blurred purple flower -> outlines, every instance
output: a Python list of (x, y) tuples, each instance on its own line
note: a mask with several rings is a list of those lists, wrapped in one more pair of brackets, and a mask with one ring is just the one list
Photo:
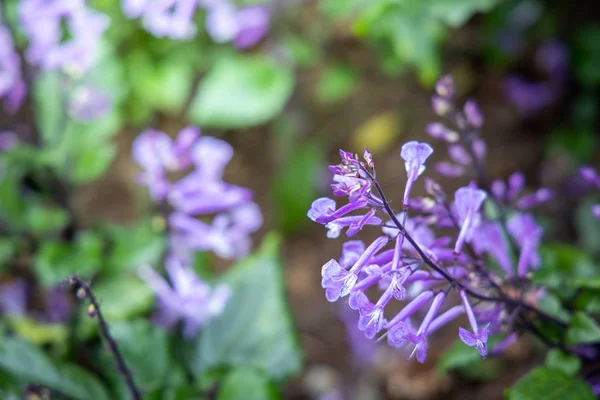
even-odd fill
[(8, 112), (13, 113), (18, 110), (26, 94), (26, 87), (21, 75), (21, 60), (17, 52), (15, 51), (11, 33), (7, 26), (2, 23), (2, 15), (0, 11), (0, 99), (3, 99), (5, 107)]
[[(26, 51), (26, 56), (29, 62), (42, 68), (50, 70), (60, 68), (84, 72), (93, 65), (97, 57), (101, 36), (108, 27), (110, 20), (106, 15), (93, 10), (85, 5), (85, 0), (22, 0), (19, 4), (19, 15), (22, 28), (29, 41), (29, 46)], [(64, 40), (63, 26), (68, 28), (69, 39)]]
[(75, 88), (73, 91), (68, 105), (69, 113), (73, 118), (82, 122), (90, 122), (103, 117), (110, 111), (111, 105), (111, 98), (106, 94), (101, 92), (94, 86), (88, 84)]
[[(188, 250), (199, 251), (212, 251), (223, 258), (236, 258), (247, 254), (250, 249), (250, 235), (259, 229), (262, 224), (262, 216), (258, 207), (252, 200), (252, 193), (249, 189), (223, 182), (223, 172), (233, 155), (233, 150), (227, 142), (211, 137), (200, 137), (200, 130), (194, 127), (188, 127), (181, 130), (174, 142), (166, 133), (155, 130), (147, 130), (141, 133), (132, 145), (132, 157), (143, 170), (137, 181), (148, 187), (152, 199), (157, 202), (166, 201), (175, 209), (168, 218), (171, 231), (171, 239), (180, 241)], [(169, 181), (167, 174), (172, 171), (180, 171), (193, 168), (187, 175), (175, 182)], [(194, 217), (214, 215), (212, 222)]]
[(158, 308), (155, 319), (158, 324), (170, 328), (174, 326), (180, 319), (183, 323), (183, 333), (186, 338), (193, 338), (202, 327), (206, 325), (210, 320), (223, 312), (231, 295), (231, 290), (227, 285), (219, 284), (212, 289), (208, 284), (198, 277), (192, 269), (183, 265), (177, 258), (167, 255), (166, 269), (171, 285), (167, 281), (148, 266), (142, 268), (138, 271), (139, 275), (157, 294)]
[(483, 190), (466, 187), (462, 187), (457, 190), (455, 194), (455, 199), (454, 206), (458, 215), (459, 223), (461, 227), (455, 246), (455, 253), (458, 254), (460, 253), (464, 244), (470, 242), (473, 236), (473, 232), (480, 222), (480, 216), (479, 211), (483, 203), (487, 197), (487, 194)]
[(17, 316), (25, 314), (27, 305), (27, 286), (25, 281), (21, 280), (12, 280), (12, 281), (0, 283), (0, 313), (9, 316)]
[(519, 257), (517, 270), (519, 277), (524, 277), (530, 267), (535, 269), (540, 266), (540, 256), (538, 250), (539, 243), (543, 234), (543, 229), (538, 225), (531, 214), (517, 213), (507, 221), (507, 230), (520, 246), (521, 250)]

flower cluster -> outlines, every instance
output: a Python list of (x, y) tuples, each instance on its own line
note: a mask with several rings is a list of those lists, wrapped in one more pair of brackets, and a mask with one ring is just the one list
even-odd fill
[(243, 7), (239, 7), (232, 2), (224, 0), (123, 0), (123, 10), (128, 18), (141, 18), (143, 26), (156, 37), (168, 37), (176, 39), (191, 39), (196, 33), (196, 28), (193, 19), (197, 9), (201, 7), (206, 9), (206, 20), (205, 24), (207, 31), (215, 42), (221, 43), (232, 42), (239, 48), (249, 47), (261, 40), (268, 30), (270, 21), (270, 9), (263, 5), (254, 5)]
[[(227, 142), (208, 136), (200, 136), (200, 130), (194, 127), (188, 127), (181, 130), (174, 141), (165, 133), (157, 130), (146, 130), (137, 137), (132, 148), (133, 158), (143, 171), (138, 178), (139, 183), (147, 186), (152, 199), (157, 202), (166, 202), (172, 209), (168, 217), (173, 242), (183, 258), (186, 251), (212, 251), (222, 258), (231, 258), (243, 256), (249, 251), (250, 245), (249, 235), (257, 230), (262, 224), (262, 217), (259, 208), (252, 200), (252, 193), (249, 189), (223, 182), (223, 171), (233, 155), (233, 150)], [(191, 169), (184, 177), (176, 181), (169, 180), (168, 173), (182, 172)], [(216, 215), (210, 223), (205, 219), (201, 220), (195, 217), (206, 217), (212, 215)]]
[[(212, 288), (198, 277), (190, 267), (193, 253), (197, 251), (212, 251), (223, 258), (243, 257), (250, 249), (250, 235), (262, 225), (262, 216), (258, 207), (252, 200), (252, 194), (248, 189), (223, 182), (223, 170), (234, 154), (230, 144), (216, 138), (200, 135), (200, 130), (194, 127), (188, 127), (181, 130), (174, 141), (166, 133), (155, 130), (146, 130), (137, 137), (133, 144), (133, 158), (143, 171), (138, 177), (138, 182), (148, 188), (152, 200), (170, 208), (168, 218), (170, 242), (165, 265), (172, 284), (172, 288), (155, 272), (149, 267), (143, 267), (140, 271), (140, 277), (146, 281), (158, 295), (159, 307), (157, 317), (157, 323), (170, 327), (182, 318), (184, 322), (183, 334), (188, 337), (192, 336), (211, 318), (221, 313), (230, 297), (230, 288), (222, 285)], [(168, 174), (181, 173), (190, 170), (184, 177), (178, 180), (170, 180)], [(207, 220), (213, 214), (212, 221)]]
[(15, 112), (20, 106), (24, 98), (26, 91), (26, 86), (21, 74), (21, 61), (19, 56), (15, 49), (11, 33), (8, 27), (4, 25), (1, 12), (0, 13), (0, 97), (4, 102), (5, 107), (8, 112)]
[[(540, 265), (538, 250), (543, 231), (532, 216), (521, 211), (514, 213), (508, 221), (490, 219), (482, 211), (485, 202), (493, 202), (496, 207), (509, 207), (522, 189), (522, 185), (512, 189), (510, 200), (503, 203), (485, 188), (478, 187), (474, 182), (457, 190), (452, 201), (438, 184), (427, 178), (425, 182), (427, 197), (411, 197), (411, 189), (425, 169), (425, 163), (434, 150), (426, 143), (411, 141), (403, 145), (400, 154), (405, 163), (406, 179), (401, 213), (395, 214), (377, 180), (373, 156), (365, 149), (362, 160), (356, 155), (341, 150), (341, 163), (329, 168), (334, 175), (332, 187), (334, 196), (348, 196), (348, 204), (340, 206), (331, 198), (321, 198), (314, 201), (307, 215), (312, 220), (325, 226), (328, 237), (336, 239), (345, 228), (347, 237), (352, 237), (368, 225), (380, 227), (384, 233), (368, 245), (356, 239), (345, 242), (340, 259), (329, 260), (322, 268), (322, 286), (329, 302), (347, 298), (348, 305), (359, 313), (358, 327), (369, 339), (379, 335), (386, 336), (389, 344), (397, 348), (411, 347), (418, 361), (424, 362), (432, 333), (465, 313), (470, 329), (459, 328), (458, 335), (465, 344), (475, 347), (484, 358), (488, 355), (487, 341), (489, 335), (503, 333), (503, 328), (510, 325), (516, 305), (530, 308), (535, 305), (510, 297), (509, 293), (523, 290), (521, 298), (534, 303), (541, 293), (534, 286), (519, 284), (529, 279), (529, 272)], [(485, 147), (477, 131), (483, 124), (483, 117), (476, 104), (470, 100), (462, 109), (455, 105), (452, 78), (444, 77), (437, 85), (432, 104), (438, 115), (449, 117), (455, 126), (455, 131), (440, 123), (429, 125), (426, 131), (450, 144), (452, 158), (465, 174), (468, 166), (479, 165), (485, 158)], [(536, 191), (531, 200), (526, 196), (517, 200), (517, 209), (523, 210), (547, 200), (550, 195), (545, 191)], [(456, 237), (436, 237), (435, 227), (455, 229)], [(387, 315), (392, 301), (404, 302), (402, 309), (394, 315)], [(502, 350), (517, 338), (511, 331), (498, 346)], [(501, 273), (486, 267), (487, 263), (496, 261), (501, 267)], [(518, 264), (513, 266), (511, 251), (518, 251)], [(377, 288), (383, 292), (374, 301), (371, 296)], [(511, 285), (518, 282), (505, 291), (501, 285)], [(412, 218), (409, 212), (417, 212)]]
[[(110, 21), (109, 17), (90, 8), (86, 5), (85, 0), (22, 0), (19, 4), (19, 15), (21, 26), (29, 41), (29, 45), (25, 54), (28, 61), (32, 64), (48, 70), (63, 68), (81, 73), (86, 71), (93, 65), (97, 58), (100, 40), (102, 35), (109, 25)], [(64, 26), (69, 33), (65, 36)]]

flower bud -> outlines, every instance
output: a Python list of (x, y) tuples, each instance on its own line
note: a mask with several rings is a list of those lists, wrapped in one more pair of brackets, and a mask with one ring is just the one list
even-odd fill
[(468, 100), (465, 104), (463, 110), (467, 120), (470, 125), (476, 128), (480, 128), (483, 124), (484, 118), (483, 120), (483, 115), (476, 102), (472, 100)]
[(440, 96), (448, 99), (453, 97), (455, 91), (454, 86), (454, 81), (451, 75), (445, 75), (436, 83), (435, 88), (436, 93)]
[(448, 99), (438, 96), (433, 96), (431, 101), (432, 107), (435, 113), (440, 116), (445, 116), (449, 114), (453, 109), (453, 105)]
[(76, 295), (79, 300), (83, 300), (86, 296), (86, 293), (84, 289), (83, 288), (79, 288), (76, 293)]
[(94, 318), (97, 314), (97, 312), (96, 308), (93, 304), (89, 304), (87, 311), (87, 313), (90, 318)]

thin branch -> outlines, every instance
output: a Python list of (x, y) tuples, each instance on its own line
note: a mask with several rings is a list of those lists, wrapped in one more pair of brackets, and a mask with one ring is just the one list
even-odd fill
[(116, 342), (110, 333), (108, 325), (102, 314), (99, 303), (97, 301), (90, 287), (80, 278), (75, 274), (68, 279), (69, 283), (73, 284), (84, 291), (86, 296), (89, 300), (94, 309), (102, 335), (108, 343), (110, 350), (114, 357), (117, 364), (118, 369), (123, 376), (134, 400), (142, 400), (142, 396), (140, 391), (135, 384), (133, 377), (124, 360), (119, 350)]

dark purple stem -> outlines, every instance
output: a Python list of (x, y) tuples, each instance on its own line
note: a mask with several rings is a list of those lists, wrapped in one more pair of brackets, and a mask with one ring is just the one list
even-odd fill
[(84, 291), (86, 296), (94, 308), (100, 329), (102, 335), (108, 343), (110, 350), (114, 357), (119, 371), (123, 376), (134, 400), (142, 400), (142, 396), (140, 391), (135, 384), (133, 377), (124, 360), (119, 350), (116, 342), (110, 333), (109, 327), (101, 312), (100, 306), (95, 297), (90, 287), (80, 278), (76, 275), (73, 275), (67, 280), (72, 284)]

